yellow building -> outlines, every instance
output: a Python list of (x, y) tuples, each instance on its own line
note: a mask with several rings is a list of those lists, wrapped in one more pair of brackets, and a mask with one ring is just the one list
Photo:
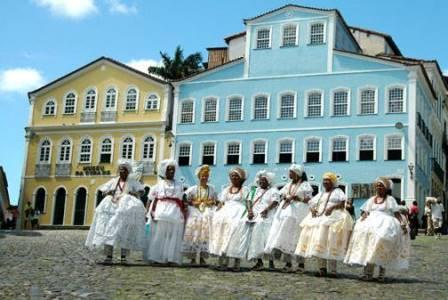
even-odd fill
[(117, 175), (117, 161), (122, 158), (132, 160), (143, 167), (143, 180), (145, 185), (150, 187), (156, 183), (156, 170), (157, 162), (170, 156), (170, 139), (167, 134), (169, 119), (171, 86), (166, 82), (134, 69), (107, 57), (102, 57), (36, 90), (29, 93), (30, 111), (29, 124), (26, 130), (26, 148), (21, 187), (20, 203), (23, 216), (23, 208), (29, 200), (33, 207), (41, 212), (40, 221), (41, 226), (79, 226), (91, 224), (95, 208), (102, 199), (97, 187)]

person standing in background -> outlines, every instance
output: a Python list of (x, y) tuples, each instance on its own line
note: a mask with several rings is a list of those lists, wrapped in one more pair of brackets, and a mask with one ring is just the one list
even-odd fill
[(418, 233), (419, 223), (418, 218), (419, 210), (418, 203), (417, 201), (413, 201), (412, 204), (409, 209), (409, 217), (410, 229), (410, 236), (413, 241), (416, 237)]
[(434, 228), (434, 233), (436, 237), (436, 239), (441, 239), (441, 232), (443, 224), (443, 216), (444, 208), (440, 197), (438, 198), (437, 198), (436, 202), (431, 205), (432, 220)]

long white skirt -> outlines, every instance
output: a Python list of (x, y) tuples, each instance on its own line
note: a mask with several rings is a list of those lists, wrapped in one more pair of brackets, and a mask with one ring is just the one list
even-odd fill
[(249, 233), (250, 237), (249, 242), (247, 254), (247, 259), (249, 260), (262, 259), (265, 255), (265, 249), (267, 242), (269, 234), (270, 229), (272, 225), (272, 218), (262, 218), (260, 216), (254, 220), (256, 222), (246, 223), (246, 227), (249, 228)]
[(147, 225), (149, 228), (146, 233), (146, 244), (143, 256), (144, 260), (152, 262), (165, 263), (169, 262), (181, 264), (182, 257), (181, 252), (184, 227), (184, 223), (177, 221), (177, 222), (161, 220), (155, 221), (149, 218)]
[(281, 202), (274, 216), (267, 240), (266, 246), (264, 250), (266, 254), (271, 254), (274, 249), (280, 250), (283, 254), (294, 254), (301, 231), (300, 223), (302, 222), (309, 212), (309, 206), (302, 202), (292, 202), (284, 209), (282, 209), (284, 202)]
[(295, 254), (304, 257), (316, 257), (324, 259), (328, 259), (342, 261), (345, 256), (353, 226), (353, 221), (351, 217), (345, 209), (338, 209), (333, 211), (329, 217), (324, 215), (317, 217), (312, 217), (310, 212), (300, 225), (302, 229), (296, 249)]
[(224, 255), (236, 258), (243, 258), (247, 250), (247, 243), (244, 234), (234, 234), (237, 228), (244, 225), (243, 215), (246, 209), (244, 204), (236, 201), (227, 201), (223, 207), (215, 212), (213, 216), (210, 228), (209, 253), (218, 256)]
[(404, 234), (401, 228), (399, 221), (394, 217), (382, 212), (370, 212), (369, 216), (363, 221), (360, 219), (356, 222), (344, 262), (351, 265), (355, 265), (364, 266), (368, 264), (372, 264), (392, 269), (407, 269), (409, 265), (410, 245), (409, 233)]
[(128, 194), (122, 196), (117, 204), (112, 202), (112, 196), (106, 196), (95, 210), (94, 218), (87, 237), (85, 245), (90, 248), (93, 248), (105, 245), (115, 246), (131, 250), (142, 250), (144, 247), (145, 209), (142, 202), (138, 199)]
[(185, 230), (183, 239), (182, 252), (186, 255), (192, 255), (198, 252), (203, 253), (208, 253), (209, 249), (209, 237), (210, 225), (211, 221), (215, 208), (213, 207), (208, 207), (202, 212), (194, 206), (188, 206), (188, 216), (187, 221), (185, 226)]

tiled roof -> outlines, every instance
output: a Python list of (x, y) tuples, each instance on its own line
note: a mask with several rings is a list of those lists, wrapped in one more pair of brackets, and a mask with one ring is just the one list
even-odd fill
[(244, 32), (237, 33), (226, 37), (224, 39), (227, 45), (228, 43), (229, 45), (230, 40), (243, 36), (247, 35), (246, 34), (246, 31), (242, 31)]
[(357, 27), (352, 26), (348, 26), (349, 29), (351, 30), (360, 31), (372, 34), (377, 35), (383, 36), (388, 42), (393, 50), (396, 54), (401, 56), (402, 54), (400, 50), (394, 41), (392, 37), (392, 36), (389, 35), (381, 32), (375, 31), (368, 29)]

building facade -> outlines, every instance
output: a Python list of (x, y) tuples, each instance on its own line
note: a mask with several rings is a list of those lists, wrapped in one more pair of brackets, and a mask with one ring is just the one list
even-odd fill
[(99, 186), (117, 175), (117, 161), (122, 158), (136, 162), (143, 168), (143, 182), (149, 187), (156, 183), (156, 171), (154, 167), (158, 161), (169, 156), (169, 140), (166, 135), (171, 88), (168, 83), (131, 68), (110, 58), (102, 57), (36, 90), (29, 93), (30, 110), (29, 123), (26, 129), (26, 149), (22, 181), (20, 203), (23, 209), (24, 203), (30, 201), (35, 209), (41, 212), (40, 222), (41, 226), (79, 226), (90, 225), (96, 207), (103, 197), (98, 191)]
[(194, 169), (205, 162), (212, 166), (211, 182), (220, 190), (228, 181), (228, 170), (235, 165), (241, 166), (249, 172), (249, 182), (253, 182), (256, 171), (268, 168), (276, 173), (278, 186), (286, 183), (288, 174), (287, 169), (291, 163), (302, 163), (316, 192), (320, 189), (322, 174), (330, 170), (337, 174), (341, 186), (358, 206), (375, 191), (371, 184), (377, 176), (387, 176), (394, 181), (393, 196), (408, 202), (416, 200), (423, 206), (424, 196), (444, 192), (446, 168), (446, 155), (442, 150), (443, 138), (446, 134), (446, 122), (442, 121), (447, 109), (447, 85), (436, 62), (412, 59), (404, 57), (389, 35), (348, 26), (338, 11), (288, 5), (244, 21), (245, 31), (226, 38), (227, 56), (223, 55), (224, 47), (209, 48), (209, 56), (213, 58), (212, 67), (204, 72), (174, 84), (174, 102), (173, 131), (176, 147), (171, 150), (180, 165), (180, 179), (190, 186), (196, 181)]
[(7, 212), (10, 206), (10, 201), (8, 189), (8, 183), (6, 175), (2, 166), (0, 166), (0, 225), (6, 222), (6, 218)]

